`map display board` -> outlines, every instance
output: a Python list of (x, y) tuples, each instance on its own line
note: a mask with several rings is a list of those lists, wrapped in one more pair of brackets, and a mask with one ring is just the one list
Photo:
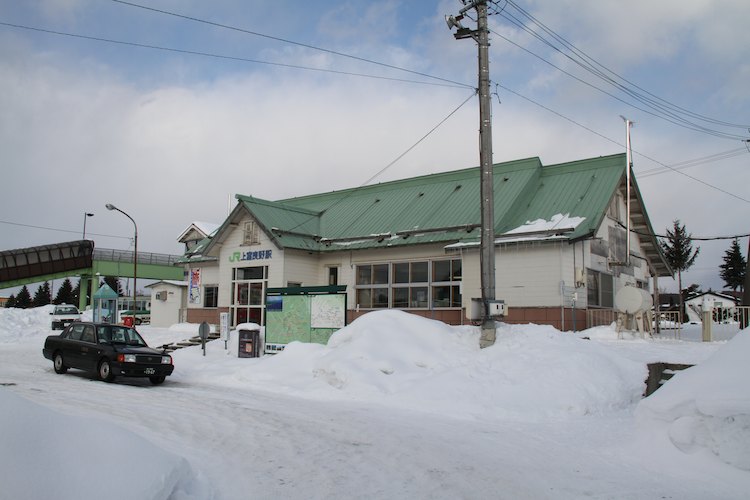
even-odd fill
[[(345, 287), (328, 287), (314, 288), (297, 287), (284, 289), (269, 289), (266, 299), (266, 317), (265, 334), (266, 352), (278, 352), (287, 344), (294, 341), (325, 344), (333, 333), (346, 325), (346, 294), (342, 293)], [(312, 293), (311, 290), (327, 290), (332, 289), (337, 291), (331, 293)]]

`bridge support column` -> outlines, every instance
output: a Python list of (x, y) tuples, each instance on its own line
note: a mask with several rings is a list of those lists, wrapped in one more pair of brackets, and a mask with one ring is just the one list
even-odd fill
[(85, 310), (87, 303), (87, 299), (89, 288), (89, 283), (92, 277), (89, 275), (80, 275), (80, 288), (78, 309), (81, 311)]

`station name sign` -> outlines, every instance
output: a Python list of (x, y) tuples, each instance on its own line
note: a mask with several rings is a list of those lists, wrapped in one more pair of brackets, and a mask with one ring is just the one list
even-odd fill
[(229, 258), (229, 262), (249, 261), (258, 260), (267, 260), (272, 258), (272, 250), (262, 250), (258, 251), (251, 251), (243, 252), (237, 251), (232, 253)]

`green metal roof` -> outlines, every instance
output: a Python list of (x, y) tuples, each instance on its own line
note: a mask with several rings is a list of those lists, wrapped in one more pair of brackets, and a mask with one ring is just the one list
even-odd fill
[[(212, 245), (223, 240), (227, 227), (237, 222), (245, 210), (253, 216), (279, 247), (324, 252), (352, 249), (378, 248), (440, 242), (445, 244), (478, 240), (480, 232), (480, 169), (476, 167), (452, 172), (434, 174), (351, 189), (275, 201), (270, 201), (249, 196), (237, 195), (238, 205), (210, 243), (201, 242), (197, 249), (205, 256), (210, 255)], [(578, 224), (564, 229), (563, 239), (573, 240), (593, 235), (601, 224), (610, 201), (625, 176), (626, 168), (625, 153), (553, 165), (543, 166), (538, 157), (494, 164), (495, 235), (499, 236), (539, 219), (549, 221), (559, 215), (575, 218)]]
[[(458, 171), (429, 175), (352, 189), (282, 200), (274, 202), (243, 196), (236, 197), (268, 232), (272, 233), (281, 247), (323, 251), (406, 245), (433, 242), (450, 242), (478, 237), (480, 218), (480, 175), (478, 167)], [(538, 219), (549, 220), (557, 214), (583, 218), (583, 222), (567, 237), (576, 238), (594, 232), (601, 222), (609, 202), (625, 170), (625, 154), (543, 167), (538, 157), (494, 165), (495, 203), (495, 226), (497, 235)]]

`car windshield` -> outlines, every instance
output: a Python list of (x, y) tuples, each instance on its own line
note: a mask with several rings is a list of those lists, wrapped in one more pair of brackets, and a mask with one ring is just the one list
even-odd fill
[(55, 310), (55, 314), (78, 314), (78, 310), (73, 306), (68, 306), (66, 307), (57, 307)]
[(148, 346), (135, 329), (122, 326), (112, 325), (98, 326), (98, 336), (101, 343), (117, 343), (126, 344), (132, 346)]

